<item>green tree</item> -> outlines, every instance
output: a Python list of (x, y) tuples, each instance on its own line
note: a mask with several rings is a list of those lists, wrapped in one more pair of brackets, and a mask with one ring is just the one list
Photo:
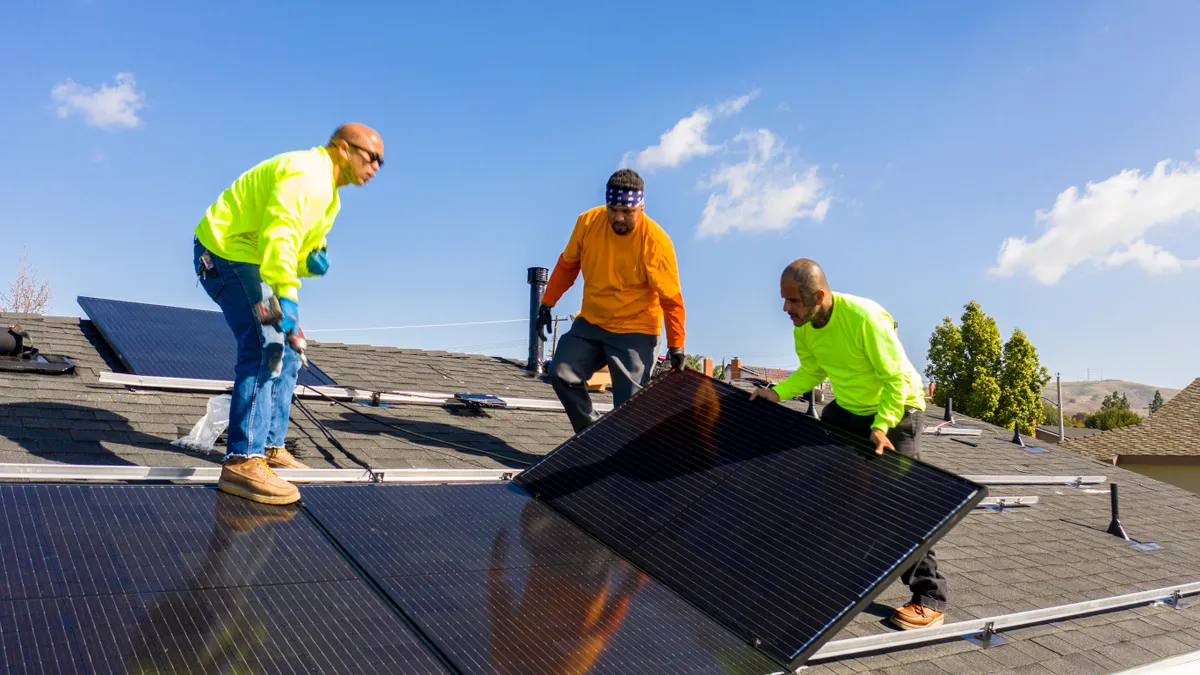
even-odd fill
[[(1057, 426), (1059, 417), (1057, 406), (1043, 400), (1042, 402), (1042, 418), (1040, 422), (1054, 426)], [(1064, 415), (1064, 424), (1069, 425), (1070, 421)]]
[(1166, 404), (1159, 390), (1156, 390), (1153, 399), (1149, 405), (1149, 413), (1154, 414)]
[(995, 319), (985, 313), (977, 302), (973, 300), (965, 305), (960, 327), (948, 316), (931, 334), (925, 374), (935, 384), (934, 403), (943, 406), (947, 397), (953, 397), (955, 409), (969, 416), (1008, 427), (1018, 422), (1026, 429), (1032, 429), (1043, 417), (1040, 393), (1050, 377), (1049, 372), (1040, 365), (1036, 350), (1022, 331), (1015, 330), (1007, 343), (1002, 343)]
[(1101, 410), (1131, 410), (1127, 396), (1116, 391), (1110, 395), (1106, 395), (1101, 404)]
[(961, 364), (963, 349), (961, 331), (948, 315), (935, 329), (930, 338), (925, 375), (932, 382), (936, 384), (933, 400), (936, 405), (944, 406), (947, 397), (959, 398), (955, 392), (962, 368)]
[(1139, 415), (1126, 408), (1113, 408), (1103, 409), (1092, 415), (1088, 416), (1085, 423), (1086, 427), (1104, 430), (1109, 430), (1140, 423), (1142, 421)]
[(1049, 370), (1040, 364), (1036, 349), (1029, 341), (1025, 333), (1019, 329), (1015, 329), (1003, 348), (1003, 357), (998, 382), (1001, 394), (992, 421), (1008, 429), (1019, 423), (1023, 429), (1032, 430), (1043, 418), (1041, 393), (1051, 377)]
[(964, 413), (991, 422), (996, 414), (1001, 392), (998, 380), (1000, 375), (1003, 351), (999, 331), (994, 319), (983, 312), (979, 304), (972, 300), (966, 307), (961, 319), (961, 328), (963, 347), (963, 364), (964, 385), (961, 389)]
[(1069, 418), (1073, 426), (1081, 428), (1086, 427), (1086, 421), (1089, 416), (1087, 413), (1081, 412), (1076, 412)]

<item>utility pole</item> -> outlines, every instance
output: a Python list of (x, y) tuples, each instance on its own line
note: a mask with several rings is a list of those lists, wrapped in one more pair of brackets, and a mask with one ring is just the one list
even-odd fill
[(552, 335), (551, 358), (555, 355), (556, 349), (558, 330), (558, 326), (559, 322), (568, 320), (564, 315), (563, 317), (554, 317), (552, 321)]
[(1064, 420), (1063, 403), (1061, 385), (1061, 374), (1056, 372), (1056, 382), (1059, 418), (1058, 422), (1060, 443), (1065, 442), (1065, 431)]

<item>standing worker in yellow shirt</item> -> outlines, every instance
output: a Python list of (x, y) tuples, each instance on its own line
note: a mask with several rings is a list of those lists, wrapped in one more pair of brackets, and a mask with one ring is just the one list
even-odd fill
[[(299, 500), (298, 488), (277, 476), (272, 468), (306, 468), (284, 448), (294, 386), (302, 362), (295, 339), (300, 337), (298, 295), (301, 277), (323, 276), (328, 269), (326, 238), (340, 209), (338, 189), (346, 185), (364, 185), (383, 164), (383, 143), (377, 132), (359, 123), (339, 126), (326, 146), (286, 153), (268, 159), (245, 172), (211, 205), (195, 230), (194, 267), (203, 288), (219, 306), (238, 343), (225, 458), (217, 489), (258, 503), (287, 504)], [(265, 319), (261, 309), (268, 306), (276, 298), (283, 318)]]
[(538, 329), (549, 328), (552, 308), (575, 281), (581, 269), (584, 277), (583, 309), (568, 332), (559, 340), (549, 378), (577, 434), (598, 418), (585, 384), (597, 370), (607, 364), (612, 380), (614, 404), (618, 406), (648, 383), (664, 318), (671, 368), (681, 371), (684, 365), (685, 314), (673, 244), (664, 230), (644, 213), (644, 182), (636, 172), (624, 168), (611, 175), (606, 187), (606, 206), (593, 208), (579, 216), (567, 245), (548, 282), (539, 312)]
[[(780, 281), (784, 310), (793, 320), (795, 347), (801, 365), (792, 375), (770, 389), (757, 389), (751, 397), (774, 401), (789, 400), (813, 389), (829, 377), (836, 398), (822, 410), (821, 422), (867, 438), (874, 444), (876, 455), (889, 450), (919, 459), (922, 411), (926, 408), (920, 376), (907, 357), (897, 335), (892, 317), (878, 304), (868, 299), (831, 291), (822, 268), (812, 260), (800, 259), (785, 268)], [(948, 582), (938, 570), (933, 549), (902, 574), (902, 581), (912, 592), (912, 600), (894, 612), (889, 621), (904, 630), (942, 625), (948, 601)]]

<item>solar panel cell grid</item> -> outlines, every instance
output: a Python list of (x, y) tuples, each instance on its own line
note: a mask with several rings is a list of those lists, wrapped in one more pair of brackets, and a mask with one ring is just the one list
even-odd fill
[(877, 457), (864, 441), (830, 433), (816, 421), (796, 411), (764, 401), (750, 402), (746, 393), (693, 372), (665, 377), (516, 478), (519, 484), (659, 580), (782, 663), (797, 667), (910, 563), (919, 546), (933, 541), (987, 493), (982, 487), (894, 452)]
[(407, 627), (384, 598), (371, 588), (297, 507), (259, 505), (203, 487), (155, 486), (0, 485), (0, 666), (0, 672), (97, 673), (212, 671), (358, 673), (381, 672), (442, 673), (446, 670)]
[[(220, 311), (201, 310), (83, 297), (79, 297), (78, 302), (129, 371), (139, 375), (196, 379), (233, 380), (236, 349), (236, 342)], [(310, 386), (328, 386), (336, 383), (310, 360), (308, 369), (301, 369), (297, 383)]]
[(316, 486), (305, 489), (305, 505), (339, 538), (350, 552), (463, 673), (541, 675), (652, 672), (758, 675), (779, 671), (777, 667), (713, 621), (546, 506), (509, 484), (426, 486)]

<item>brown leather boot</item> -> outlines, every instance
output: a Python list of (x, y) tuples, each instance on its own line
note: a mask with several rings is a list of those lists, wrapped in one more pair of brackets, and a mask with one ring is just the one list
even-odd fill
[(285, 448), (271, 448), (269, 447), (264, 450), (267, 462), (270, 467), (276, 469), (282, 468), (287, 469), (308, 469), (308, 466), (300, 462)]
[(930, 609), (919, 604), (911, 602), (895, 610), (890, 619), (891, 623), (904, 630), (909, 630), (941, 626), (944, 622), (944, 613)]
[(300, 497), (298, 487), (278, 477), (263, 457), (234, 457), (227, 460), (224, 464), (217, 487), (220, 491), (263, 504), (289, 504), (298, 501)]

